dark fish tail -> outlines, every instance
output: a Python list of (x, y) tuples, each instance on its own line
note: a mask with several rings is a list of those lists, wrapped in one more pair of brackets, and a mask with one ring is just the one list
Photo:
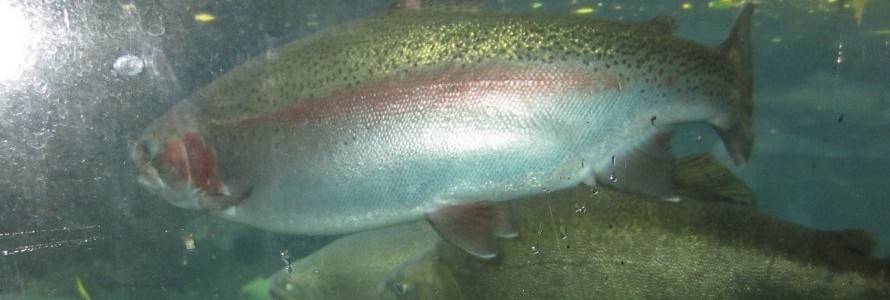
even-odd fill
[(736, 83), (736, 88), (739, 93), (738, 104), (738, 114), (734, 123), (727, 128), (718, 128), (717, 130), (723, 141), (727, 150), (736, 164), (744, 163), (749, 159), (753, 145), (752, 118), (752, 87), (753, 83), (750, 35), (750, 21), (753, 10), (752, 0), (747, 0), (744, 4), (727, 39), (717, 48), (728, 60), (737, 74)]

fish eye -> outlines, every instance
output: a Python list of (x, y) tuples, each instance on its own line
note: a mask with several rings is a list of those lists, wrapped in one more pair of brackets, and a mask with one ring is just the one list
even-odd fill
[(409, 285), (397, 280), (393, 280), (390, 284), (391, 289), (398, 295), (405, 295), (408, 291)]
[(149, 140), (144, 140), (140, 142), (139, 142), (137, 146), (140, 152), (146, 160), (147, 159), (151, 159), (156, 155), (158, 148), (157, 143), (154, 142)]

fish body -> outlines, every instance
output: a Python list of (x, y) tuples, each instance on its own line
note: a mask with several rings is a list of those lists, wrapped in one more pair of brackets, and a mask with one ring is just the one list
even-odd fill
[(380, 293), (381, 284), (387, 282), (397, 266), (412, 264), (434, 249), (440, 240), (435, 231), (427, 224), (419, 221), (346, 236), (327, 245), (315, 252), (290, 264), (293, 273), (281, 272), (269, 278), (269, 293), (276, 299), (376, 299)]
[[(874, 239), (862, 230), (827, 231), (813, 229), (761, 214), (754, 206), (728, 203), (723, 198), (748, 198), (737, 191), (747, 188), (736, 183), (729, 172), (715, 169), (712, 159), (696, 159), (682, 161), (676, 176), (684, 177), (687, 200), (680, 203), (656, 201), (603, 186), (595, 195), (586, 188), (576, 188), (516, 200), (512, 205), (521, 236), (500, 243), (498, 258), (481, 261), (448, 243), (431, 243), (437, 237), (427, 224), (416, 222), (398, 229), (421, 234), (403, 234), (392, 229), (371, 230), (354, 234), (336, 241), (293, 266), (302, 275), (289, 276), (283, 270), (270, 278), (270, 287), (274, 299), (284, 300), (311, 299), (709, 299), (887, 299), (890, 294), (890, 259), (872, 257)], [(319, 270), (327, 276), (311, 276), (313, 270)], [(388, 257), (410, 257), (414, 259), (392, 260)], [(701, 174), (721, 175), (706, 179)]]
[(516, 201), (513, 207), (517, 226), (521, 236), (499, 242), (498, 257), (493, 260), (479, 260), (444, 242), (436, 254), (416, 263), (423, 268), (399, 266), (387, 286), (412, 286), (416, 291), (404, 292), (391, 288), (383, 294), (390, 299), (425, 299), (414, 295), (426, 295), (438, 290), (459, 291), (461, 295), (444, 299), (831, 299), (888, 299), (890, 292), (890, 259), (873, 257), (874, 239), (864, 230), (825, 231), (809, 228), (765, 215), (755, 208), (691, 197), (679, 203), (651, 201), (639, 196), (603, 187), (595, 196), (582, 187)]
[(398, 10), (287, 44), (230, 71), (176, 106), (150, 126), (135, 144), (132, 156), (140, 170), (139, 183), (177, 206), (212, 211), (221, 217), (273, 231), (301, 234), (340, 234), (384, 226), (427, 217), (445, 238), (482, 257), (493, 257), (492, 246), (483, 235), (511, 236), (505, 212), (493, 203), (598, 182), (656, 197), (675, 198), (669, 177), (671, 157), (666, 146), (677, 123), (708, 122), (719, 132), (731, 156), (740, 164), (750, 156), (751, 143), (751, 85), (748, 5), (726, 41), (716, 50), (671, 35), (674, 23), (658, 19), (645, 23), (608, 22), (579, 17), (468, 13), (436, 10)]

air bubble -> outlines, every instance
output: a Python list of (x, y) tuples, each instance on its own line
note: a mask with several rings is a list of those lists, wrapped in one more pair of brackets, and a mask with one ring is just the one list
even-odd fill
[(530, 246), (530, 250), (532, 255), (536, 255), (540, 254), (541, 250), (537, 242), (535, 242)]
[(26, 144), (32, 148), (36, 150), (43, 149), (47, 144), (50, 137), (45, 131), (41, 131), (34, 133), (30, 139), (26, 140)]
[(160, 23), (158, 24), (152, 24), (147, 27), (146, 32), (149, 36), (157, 37), (162, 35), (165, 34), (166, 30), (165, 25)]
[(125, 76), (134, 76), (139, 74), (143, 71), (144, 67), (144, 62), (140, 57), (128, 54), (116, 58), (113, 64), (113, 69), (118, 73)]

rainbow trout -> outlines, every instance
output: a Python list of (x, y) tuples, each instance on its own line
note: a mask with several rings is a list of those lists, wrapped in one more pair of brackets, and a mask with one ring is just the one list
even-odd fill
[(465, 12), (459, 10), (425, 9), (413, 1), (404, 1), (379, 16), (294, 41), (233, 69), (180, 103), (148, 127), (135, 144), (131, 156), (139, 170), (139, 183), (179, 207), (210, 211), (223, 218), (274, 231), (299, 234), (336, 234), (352, 232), (425, 218), (447, 240), (480, 257), (495, 257), (496, 236), (515, 236), (503, 201), (597, 182), (655, 198), (677, 199), (670, 178), (672, 158), (668, 151), (671, 131), (679, 124), (701, 122), (714, 126), (736, 163), (747, 161), (752, 147), (751, 118), (750, 3), (743, 8), (728, 38), (716, 50), (672, 35), (673, 23), (663, 18), (643, 23), (600, 21), (578, 16), (546, 16)]

